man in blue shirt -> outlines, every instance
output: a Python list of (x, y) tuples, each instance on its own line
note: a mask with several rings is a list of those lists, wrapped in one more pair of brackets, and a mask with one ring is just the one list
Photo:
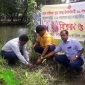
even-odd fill
[(64, 51), (66, 53), (63, 55), (55, 55), (55, 60), (61, 64), (68, 68), (69, 67), (73, 69), (77, 72), (78, 72), (78, 75), (75, 77), (81, 77), (83, 73), (84, 72), (82, 67), (81, 67), (84, 63), (84, 57), (82, 53), (84, 52), (84, 50), (82, 46), (79, 42), (79, 41), (72, 39), (68, 38), (68, 31), (66, 30), (64, 30), (60, 32), (60, 34), (62, 41), (56, 48), (56, 49), (48, 54), (42, 58), (42, 60), (46, 58), (55, 54), (56, 54), (56, 52)]

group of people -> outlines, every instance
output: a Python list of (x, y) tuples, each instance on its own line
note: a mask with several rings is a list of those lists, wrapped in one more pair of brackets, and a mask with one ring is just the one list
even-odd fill
[[(35, 25), (38, 25), (35, 30), (37, 35), (36, 40), (36, 41), (32, 47), (35, 51), (36, 52), (41, 54), (41, 56), (37, 59), (36, 64), (39, 64), (45, 59), (51, 58), (50, 59), (54, 58), (57, 62), (61, 64), (67, 68), (69, 68), (73, 69), (78, 73), (77, 77), (81, 77), (83, 75), (84, 71), (82, 67), (82, 66), (84, 63), (84, 54), (83, 56), (84, 49), (82, 45), (81, 46), (80, 42), (74, 39), (70, 39), (69, 36), (69, 34), (67, 30), (62, 30), (60, 33), (60, 34), (62, 41), (59, 45), (56, 45), (55, 39), (52, 36), (46, 29), (45, 26), (41, 25), (40, 26), (37, 22), (33, 22), (38, 24)], [(9, 41), (3, 46), (1, 51), (1, 55), (4, 59), (8, 60), (8, 64), (11, 65), (15, 65), (17, 60), (19, 60), (24, 64), (28, 66), (32, 66), (33, 65), (30, 61), (28, 52), (25, 45), (28, 41), (29, 40), (28, 36), (24, 34), (17, 38), (15, 38)], [(60, 55), (56, 54), (57, 52), (61, 52), (62, 51), (66, 54), (62, 54)], [(36, 3), (35, 3), (34, 4), (35, 9), (37, 5)], [(34, 21), (39, 21), (35, 19)], [(40, 16), (38, 15), (40, 12), (36, 15)], [(33, 14), (34, 15), (36, 14), (37, 13)], [(32, 16), (34, 17), (36, 16), (34, 16)]]
[[(55, 58), (56, 61), (61, 64), (67, 68), (70, 68), (75, 70), (78, 74), (77, 78), (78, 77), (81, 77), (83, 75), (84, 71), (82, 67), (82, 66), (84, 63), (84, 54), (83, 56), (84, 49), (80, 43), (80, 42), (74, 39), (71, 39), (67, 36), (69, 36), (69, 34), (67, 30), (62, 30), (60, 33), (60, 34), (62, 41), (59, 45), (56, 45), (56, 43), (54, 39), (51, 34), (47, 32), (47, 31), (44, 27), (43, 25), (38, 25), (36, 28), (37, 37), (36, 40), (35, 44), (32, 47), (32, 49), (36, 50), (34, 51), (39, 53), (42, 55), (37, 59), (36, 64), (40, 64), (41, 63), (43, 59), (54, 58)], [(19, 38), (15, 38), (9, 41), (2, 47), (1, 54), (3, 58), (8, 60), (8, 64), (10, 64), (15, 65), (17, 60), (21, 60), (20, 61), (28, 66), (32, 66), (32, 62), (31, 64), (29, 57), (27, 49), (26, 51), (26, 47), (25, 45), (29, 39), (28, 39), (27, 35), (23, 34), (25, 35), (21, 35)], [(62, 51), (66, 53), (64, 54), (58, 55), (55, 53), (60, 52)]]

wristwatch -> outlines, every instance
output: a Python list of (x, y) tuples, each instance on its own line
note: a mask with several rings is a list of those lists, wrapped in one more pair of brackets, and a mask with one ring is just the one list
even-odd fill
[(78, 58), (77, 54), (76, 57), (77, 58)]

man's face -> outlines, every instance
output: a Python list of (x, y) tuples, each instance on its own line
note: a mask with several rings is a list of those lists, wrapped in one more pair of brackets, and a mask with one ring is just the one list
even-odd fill
[(37, 8), (37, 4), (35, 3), (33, 3), (34, 10), (35, 9)]
[(20, 41), (20, 45), (22, 45), (22, 46), (26, 44), (28, 42), (24, 41)]
[(64, 30), (61, 34), (60, 32), (61, 39), (64, 41), (67, 41), (68, 37), (68, 36)]
[(39, 36), (43, 36), (45, 34), (45, 30), (41, 31), (37, 34), (39, 34)]
[(35, 10), (37, 7), (37, 5), (34, 5)]

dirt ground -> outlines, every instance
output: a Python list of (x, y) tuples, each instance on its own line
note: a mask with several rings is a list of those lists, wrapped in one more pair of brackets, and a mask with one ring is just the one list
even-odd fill
[[(34, 68), (33, 66), (32, 71), (35, 71), (39, 69), (43, 69), (43, 71), (42, 72), (46, 79), (48, 79), (50, 83), (50, 85), (85, 85), (85, 72), (84, 74), (81, 78), (77, 78), (75, 77), (77, 73), (75, 71), (71, 70), (68, 71), (66, 68), (61, 65), (60, 65), (57, 63), (52, 61), (48, 62), (49, 61), (45, 62), (42, 64), (38, 65), (34, 65)], [(85, 71), (85, 63), (83, 66), (83, 67)]]
[[(43, 69), (43, 72), (42, 72), (46, 79), (48, 79), (50, 83), (50, 85), (85, 85), (85, 73), (84, 71), (84, 75), (80, 78), (77, 78), (75, 77), (77, 73), (73, 70), (69, 70), (69, 71), (63, 66), (59, 64), (58, 63), (53, 61), (54, 60), (49, 60), (39, 65), (36, 65), (34, 61), (34, 66), (32, 69), (34, 71), (41, 69)], [(85, 65), (85, 64), (82, 66), (85, 71)], [(37, 60), (33, 60), (35, 61)]]
[[(36, 65), (35, 62), (36, 60), (31, 61), (35, 63), (34, 64), (33, 67), (29, 68), (31, 67), (27, 68), (29, 67), (25, 66), (22, 64), (18, 62), (16, 66), (15, 67), (11, 67), (15, 72), (17, 68), (18, 71), (19, 69), (19, 65), (21, 70), (25, 70), (29, 72), (36, 72), (36, 73), (41, 70), (41, 72), (46, 80), (48, 81), (49, 85), (85, 85), (85, 72), (84, 75), (80, 78), (75, 78), (75, 76), (77, 73), (73, 70), (68, 70), (63, 66), (59, 64), (58, 63), (53, 61), (54, 60), (47, 60), (41, 64), (40, 65)], [(6, 63), (5, 61), (4, 63), (4, 67), (9, 69), (10, 68)], [(83, 67), (85, 71), (85, 63), (83, 66)], [(22, 71), (19, 71), (20, 75), (21, 73), (20, 72)]]
[[(69, 78), (69, 82), (67, 82), (64, 84), (63, 85), (85, 85), (85, 71), (84, 71), (84, 75), (81, 78), (75, 78), (74, 75), (72, 75), (72, 72), (71, 75), (73, 76), (73, 79), (70, 78), (70, 76), (68, 77)], [(85, 64), (83, 65), (84, 70), (85, 70)], [(62, 84), (61, 85), (62, 85)]]

